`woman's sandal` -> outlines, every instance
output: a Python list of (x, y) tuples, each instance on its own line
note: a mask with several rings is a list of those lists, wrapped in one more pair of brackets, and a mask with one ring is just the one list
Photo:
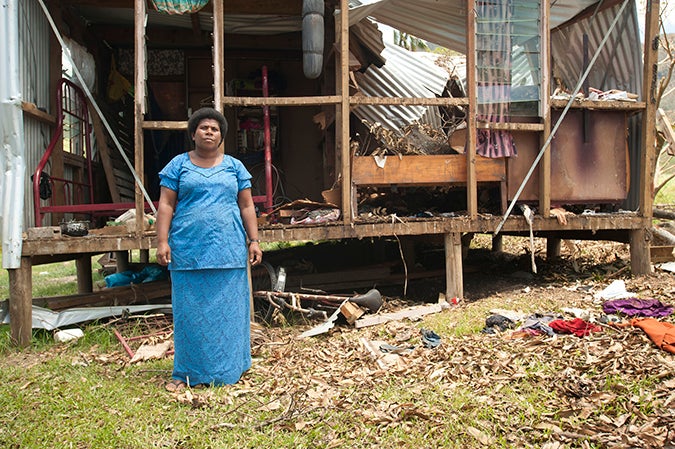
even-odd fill
[(165, 389), (170, 392), (179, 392), (185, 389), (186, 387), (186, 383), (182, 381), (175, 379), (173, 379), (165, 385)]

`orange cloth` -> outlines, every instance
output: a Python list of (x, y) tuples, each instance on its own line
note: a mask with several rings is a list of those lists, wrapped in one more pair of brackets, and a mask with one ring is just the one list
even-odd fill
[(675, 354), (675, 325), (667, 322), (663, 322), (652, 318), (646, 318), (644, 319), (633, 319), (629, 321), (630, 325), (641, 328), (648, 336), (659, 348), (671, 353)]

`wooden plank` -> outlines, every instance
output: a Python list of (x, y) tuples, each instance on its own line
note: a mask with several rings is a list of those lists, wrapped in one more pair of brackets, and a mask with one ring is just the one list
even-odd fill
[[(646, 108), (646, 103), (638, 101), (635, 102), (621, 101), (589, 100), (588, 99), (574, 101), (569, 108), (574, 109), (608, 110), (633, 111), (639, 112)], [(550, 101), (551, 107), (555, 109), (563, 109), (567, 106), (568, 100), (552, 99)]]
[(356, 328), (362, 328), (385, 323), (390, 321), (421, 317), (430, 314), (441, 312), (443, 309), (441, 304), (433, 304), (425, 306), (419, 306), (413, 307), (396, 312), (374, 315), (359, 319), (354, 323)]
[(187, 121), (143, 121), (141, 125), (144, 130), (187, 130)]
[(24, 348), (29, 345), (31, 341), (32, 331), (32, 305), (31, 301), (32, 293), (32, 265), (30, 257), (21, 257), (20, 267), (17, 269), (8, 269), (9, 279), (9, 305), (10, 327), (10, 338), (12, 343)]
[(652, 246), (650, 249), (650, 257), (652, 263), (661, 263), (666, 262), (675, 261), (675, 246)]
[[(352, 180), (355, 185), (370, 185), (374, 186), (393, 185), (444, 185), (456, 183), (466, 183), (468, 174), (466, 167), (466, 156), (461, 155), (452, 155), (404, 156), (400, 157), (392, 156), (387, 157), (384, 168), (378, 167), (373, 157), (367, 156), (354, 157), (352, 167)], [(486, 182), (498, 182), (506, 179), (506, 165), (503, 158), (494, 159), (477, 156), (475, 160), (475, 175), (477, 181)]]
[(32, 304), (41, 307), (45, 307), (55, 311), (63, 310), (69, 308), (87, 306), (99, 306), (128, 305), (140, 303), (148, 303), (148, 301), (165, 297), (170, 298), (171, 294), (171, 285), (169, 281), (156, 281), (145, 283), (104, 289), (94, 292), (51, 297), (41, 297), (32, 299)]
[(284, 97), (245, 97), (223, 96), (223, 104), (231, 106), (262, 106), (266, 105), (273, 106), (310, 106), (332, 104), (341, 104), (342, 97), (338, 95), (327, 95), (323, 96)]
[(53, 126), (57, 125), (56, 124), (56, 118), (52, 115), (39, 109), (35, 104), (22, 101), (22, 110), (24, 114), (43, 122)]
[(477, 122), (476, 127), (478, 129), (504, 130), (519, 131), (527, 131), (538, 132), (544, 130), (544, 124), (534, 123), (527, 123), (505, 122)]
[(357, 95), (355, 96), (350, 96), (350, 104), (355, 105), (404, 105), (441, 106), (465, 106), (469, 104), (468, 98), (457, 98), (445, 97), (423, 98), (401, 97), (369, 97), (362, 95)]
[(108, 140), (101, 119), (96, 112), (91, 115), (94, 131), (98, 145), (98, 150), (101, 162), (103, 166), (107, 183), (111, 196), (112, 202), (121, 202), (119, 191), (116, 184), (113, 166), (110, 156), (110, 150), (108, 146)]
[(462, 254), (461, 233), (447, 233), (445, 236), (445, 245), (444, 243), (445, 255), (446, 285), (446, 298), (463, 298), (463, 273)]

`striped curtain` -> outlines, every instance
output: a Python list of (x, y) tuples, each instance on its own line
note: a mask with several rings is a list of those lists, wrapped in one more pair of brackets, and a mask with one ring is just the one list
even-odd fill
[(200, 10), (207, 4), (209, 0), (152, 0), (153, 5), (157, 11), (168, 14), (185, 14), (194, 13)]
[[(512, 23), (512, 0), (483, 0), (476, 2), (476, 68), (478, 97), (477, 102), (477, 119), (491, 122), (508, 122), (510, 114), (511, 81)], [(503, 130), (479, 130), (477, 134), (477, 153), (482, 156), (494, 158), (516, 156), (517, 152), (511, 133)]]

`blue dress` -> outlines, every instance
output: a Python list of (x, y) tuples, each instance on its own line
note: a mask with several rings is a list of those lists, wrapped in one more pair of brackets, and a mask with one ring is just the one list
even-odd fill
[(170, 161), (159, 174), (161, 186), (177, 192), (177, 199), (169, 233), (169, 243), (171, 250), (171, 261), (168, 267), (171, 273), (175, 348), (173, 378), (191, 385), (202, 384), (220, 385), (236, 383), (251, 364), (250, 341), (250, 293), (246, 268), (248, 253), (246, 235), (237, 201), (239, 191), (250, 187), (251, 176), (239, 160), (225, 155), (221, 164), (211, 168), (198, 167), (190, 161), (188, 153), (182, 153)]

